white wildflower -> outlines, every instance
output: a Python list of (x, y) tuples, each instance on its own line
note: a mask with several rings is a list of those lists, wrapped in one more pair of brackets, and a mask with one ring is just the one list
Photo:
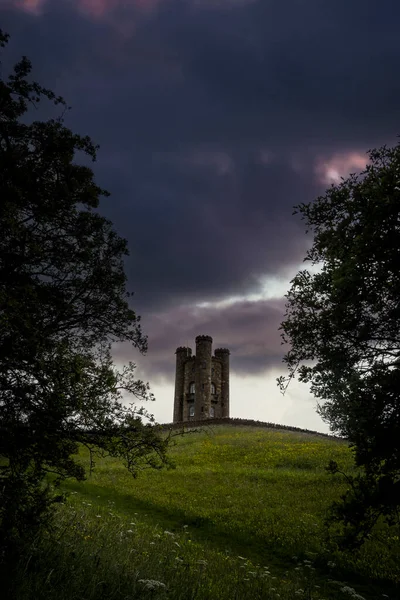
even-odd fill
[(141, 579), (137, 581), (142, 584), (144, 588), (149, 590), (164, 589), (166, 588), (166, 585), (162, 582), (155, 580), (151, 580)]
[(357, 593), (354, 588), (352, 588), (349, 586), (345, 586), (341, 588), (341, 591), (344, 593), (348, 593), (351, 597), (354, 600), (365, 600), (365, 598)]

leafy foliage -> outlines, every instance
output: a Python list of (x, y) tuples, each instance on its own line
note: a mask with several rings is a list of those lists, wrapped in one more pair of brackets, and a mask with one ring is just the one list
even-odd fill
[[(45, 98), (66, 108), (65, 100), (28, 79), (32, 66), (24, 56), (7, 80), (0, 80), (0, 432), (0, 531), (3, 554), (40, 527), (54, 498), (44, 484), (45, 474), (54, 473), (56, 483), (67, 477), (85, 478), (84, 468), (72, 458), (82, 443), (91, 450), (91, 467), (97, 454), (104, 452), (123, 457), (126, 466), (134, 475), (141, 466), (160, 467), (165, 463), (167, 440), (159, 434), (146, 412), (124, 404), (125, 395), (130, 394), (140, 400), (153, 399), (146, 384), (134, 378), (134, 364), (130, 363), (121, 370), (114, 368), (111, 353), (112, 342), (127, 342), (143, 353), (148, 344), (140, 329), (140, 319), (130, 307), (122, 258), (128, 254), (126, 241), (117, 236), (110, 222), (97, 212), (100, 197), (110, 195), (95, 184), (92, 169), (74, 162), (77, 152), (95, 161), (97, 148), (89, 138), (73, 134), (64, 124), (63, 119), (27, 123), (26, 112)], [(0, 46), (5, 47), (9, 37), (0, 30)], [(150, 420), (146, 426), (142, 420), (146, 415)]]
[(330, 189), (313, 203), (299, 205), (296, 209), (314, 236), (313, 243), (305, 258), (314, 268), (315, 273), (302, 269), (293, 280), (288, 294), (285, 319), (281, 326), (283, 341), (291, 346), (284, 359), (289, 371), (289, 376), (278, 379), (283, 391), (294, 376), (309, 384), (312, 392), (319, 400), (319, 412), (335, 431), (348, 438), (354, 450), (356, 464), (364, 468), (364, 475), (351, 480), (350, 490), (333, 509), (333, 520), (342, 521), (346, 529), (345, 540), (347, 545), (361, 544), (381, 515), (390, 523), (400, 525), (400, 361), (400, 145), (369, 151), (369, 163), (360, 175), (355, 174)]

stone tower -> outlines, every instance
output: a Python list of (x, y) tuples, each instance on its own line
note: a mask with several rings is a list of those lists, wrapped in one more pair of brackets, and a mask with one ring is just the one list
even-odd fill
[(196, 355), (192, 357), (192, 349), (180, 346), (176, 351), (176, 366), (175, 389), (173, 422), (229, 417), (229, 349), (215, 349), (215, 355), (212, 357), (212, 337), (205, 335), (196, 336)]

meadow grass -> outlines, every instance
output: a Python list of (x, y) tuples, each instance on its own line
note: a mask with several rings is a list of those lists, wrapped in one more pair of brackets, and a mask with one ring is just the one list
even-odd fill
[[(352, 454), (345, 442), (301, 433), (248, 427), (216, 426), (178, 438), (170, 453), (176, 468), (166, 471), (145, 471), (136, 479), (132, 478), (120, 461), (111, 458), (99, 459), (92, 475), (83, 484), (68, 480), (63, 487), (71, 493), (67, 503), (60, 507), (55, 531), (40, 540), (25, 561), (23, 584), (19, 592), (21, 600), (37, 598), (63, 600), (112, 598), (229, 599), (311, 598), (315, 600), (341, 598), (397, 598), (400, 575), (400, 547), (398, 537), (384, 527), (358, 553), (344, 554), (324, 541), (324, 518), (328, 506), (344, 492), (347, 484), (341, 475), (331, 476), (324, 468), (333, 459), (349, 474), (353, 469)], [(86, 465), (89, 457), (83, 450), (79, 459)]]

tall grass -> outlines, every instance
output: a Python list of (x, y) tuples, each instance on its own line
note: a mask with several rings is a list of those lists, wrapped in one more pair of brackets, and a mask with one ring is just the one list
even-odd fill
[[(329, 475), (324, 469), (329, 460), (335, 460), (349, 473), (352, 469), (352, 455), (345, 442), (303, 434), (245, 427), (218, 427), (181, 437), (171, 452), (177, 468), (164, 472), (146, 471), (134, 481), (120, 462), (110, 458), (99, 461), (92, 476), (85, 483), (69, 482), (64, 487), (71, 493), (66, 505), (60, 507), (55, 530), (42, 537), (21, 561), (21, 575), (18, 592), (20, 600), (129, 598), (212, 599), (236, 599), (305, 598), (317, 600), (339, 598), (396, 598), (400, 576), (400, 548), (398, 536), (383, 527), (357, 554), (344, 554), (325, 542), (323, 521), (327, 508), (347, 487), (342, 477)], [(80, 459), (85, 464), (88, 458), (83, 451)]]

